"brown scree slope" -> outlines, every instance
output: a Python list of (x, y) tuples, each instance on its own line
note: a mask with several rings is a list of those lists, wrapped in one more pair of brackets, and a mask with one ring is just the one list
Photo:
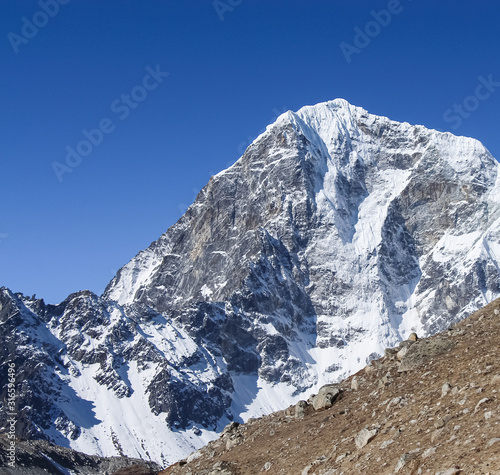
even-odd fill
[[(159, 473), (166, 475), (237, 475), (265, 473), (294, 475), (373, 474), (500, 474), (500, 414), (498, 410), (500, 391), (500, 298), (443, 333), (413, 342), (402, 342), (398, 348), (386, 350), (385, 356), (339, 384), (340, 395), (333, 385), (320, 403), (310, 398), (309, 404), (302, 404), (240, 425), (230, 424), (219, 438), (186, 459)], [(325, 406), (316, 410), (313, 404)]]

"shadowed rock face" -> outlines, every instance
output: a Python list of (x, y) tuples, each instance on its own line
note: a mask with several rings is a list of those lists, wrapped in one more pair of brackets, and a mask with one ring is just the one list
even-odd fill
[[(232, 167), (212, 177), (183, 217), (163, 235), (121, 269), (101, 297), (82, 290), (55, 307), (2, 289), (0, 337), (6, 340), (0, 371), (6, 374), (6, 360), (15, 352), (24, 376), (22, 390), (26, 424), (19, 429), (23, 437), (49, 437), (61, 443), (102, 449), (103, 441), (112, 437), (113, 443), (102, 450), (146, 457), (168, 462), (203, 443), (189, 431), (201, 431), (207, 437), (234, 417), (238, 420), (299, 400), (304, 394), (352, 373), (415, 330), (421, 336), (439, 331), (500, 294), (499, 261), (500, 250), (498, 164), (479, 142), (375, 116), (340, 99), (284, 114), (259, 137)], [(116, 407), (131, 409), (140, 406), (141, 426), (124, 428)], [(157, 441), (159, 431), (173, 437), (179, 452), (166, 454)], [(76, 415), (69, 407), (81, 407)]]
[(0, 467), (1, 474), (11, 475), (34, 475), (43, 474), (64, 475), (70, 470), (74, 473), (89, 475), (154, 475), (161, 469), (157, 464), (140, 460), (123, 457), (116, 457), (106, 458), (88, 455), (50, 444), (45, 441), (16, 441), (16, 461), (13, 468), (10, 464), (9, 451), (9, 441), (6, 437), (0, 436)]

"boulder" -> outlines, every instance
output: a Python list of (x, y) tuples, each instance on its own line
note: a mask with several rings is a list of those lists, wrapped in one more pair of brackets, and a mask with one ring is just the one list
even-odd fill
[(295, 417), (298, 418), (303, 418), (305, 415), (307, 408), (310, 405), (304, 400), (299, 400), (295, 406)]
[(329, 384), (321, 387), (317, 395), (313, 399), (312, 403), (315, 410), (331, 407), (341, 391), (339, 385), (335, 384)]
[(443, 384), (441, 392), (441, 397), (443, 397), (447, 395), (450, 391), (452, 388), (452, 386), (447, 382)]
[(377, 434), (377, 429), (374, 429), (370, 430), (366, 428), (363, 428), (355, 437), (355, 442), (356, 446), (360, 449), (367, 445)]

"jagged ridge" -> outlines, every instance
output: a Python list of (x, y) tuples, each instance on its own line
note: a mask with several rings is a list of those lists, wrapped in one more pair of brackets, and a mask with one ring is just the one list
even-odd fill
[[(284, 114), (259, 137), (233, 166), (212, 178), (183, 217), (160, 238), (121, 269), (100, 298), (89, 292), (77, 292), (56, 307), (2, 289), (1, 332), (9, 343), (1, 360), (7, 362), (15, 347), (25, 381), (22, 388), (24, 415), (23, 435), (49, 438), (84, 451), (109, 455), (123, 453), (169, 463), (211, 439), (231, 419), (241, 420), (278, 409), (328, 382), (337, 381), (360, 368), (413, 331), (425, 336), (446, 327), (499, 295), (499, 165), (479, 142), (372, 115), (340, 99)], [(33, 354), (44, 364), (34, 365)], [(167, 439), (172, 449), (164, 450)], [(17, 328), (17, 344), (12, 338)]]

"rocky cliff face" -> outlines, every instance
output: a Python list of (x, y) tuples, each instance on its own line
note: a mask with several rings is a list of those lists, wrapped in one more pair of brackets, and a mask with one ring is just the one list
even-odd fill
[(340, 99), (284, 114), (253, 143), (233, 166), (212, 178), (183, 217), (160, 238), (121, 269), (100, 297), (88, 292), (77, 292), (55, 307), (2, 289), (1, 335), (9, 340), (3, 363), (16, 351), (23, 378), (21, 407), (27, 408), (21, 434), (43, 436), (87, 452), (148, 457), (161, 463), (171, 462), (211, 439), (228, 422), (279, 409), (326, 383), (342, 379), (414, 331), (425, 336), (443, 329), (500, 295), (500, 188), (499, 165), (479, 142), (375, 116)]

